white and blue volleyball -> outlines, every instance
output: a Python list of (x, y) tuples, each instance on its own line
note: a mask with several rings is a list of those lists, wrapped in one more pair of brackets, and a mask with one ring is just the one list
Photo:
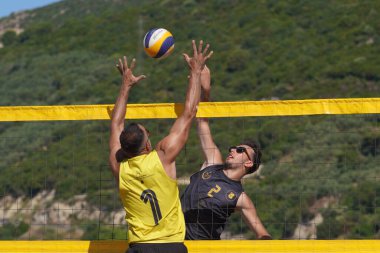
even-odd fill
[(174, 39), (172, 34), (167, 30), (163, 28), (155, 28), (150, 30), (146, 33), (146, 34), (143, 41), (145, 53), (146, 52), (150, 57), (155, 58), (164, 58), (170, 55), (174, 48)]

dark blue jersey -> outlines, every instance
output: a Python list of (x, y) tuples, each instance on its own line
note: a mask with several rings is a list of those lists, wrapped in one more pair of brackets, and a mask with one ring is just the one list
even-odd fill
[(181, 197), (181, 202), (186, 224), (186, 240), (218, 240), (223, 231), (228, 218), (234, 211), (237, 203), (237, 201), (243, 191), (243, 188), (240, 181), (236, 181), (229, 178), (223, 172), (224, 165), (212, 165), (192, 175), (190, 179), (190, 183), (185, 190)]

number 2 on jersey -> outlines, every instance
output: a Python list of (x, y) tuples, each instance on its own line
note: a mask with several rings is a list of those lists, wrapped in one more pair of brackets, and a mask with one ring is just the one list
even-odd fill
[(213, 197), (213, 193), (218, 193), (221, 189), (221, 187), (220, 186), (216, 184), (217, 185), (213, 188), (211, 188), (207, 195), (210, 197)]
[(152, 190), (148, 189), (143, 191), (140, 197), (140, 198), (145, 204), (149, 200), (153, 216), (155, 223), (155, 225), (158, 225), (160, 219), (161, 221), (162, 217), (162, 216), (158, 202), (155, 192)]

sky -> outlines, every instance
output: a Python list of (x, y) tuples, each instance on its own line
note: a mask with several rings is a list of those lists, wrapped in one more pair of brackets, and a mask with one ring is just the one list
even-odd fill
[(28, 10), (40, 7), (56, 2), (61, 1), (59, 0), (0, 0), (0, 18), (3, 17), (10, 15), (13, 12)]

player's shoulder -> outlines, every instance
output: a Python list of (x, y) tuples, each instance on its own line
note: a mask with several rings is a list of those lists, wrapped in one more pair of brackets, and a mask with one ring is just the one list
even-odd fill
[(237, 207), (242, 207), (240, 208), (248, 207), (253, 205), (253, 203), (250, 197), (243, 191), (240, 194), (240, 195), (237, 202)]

